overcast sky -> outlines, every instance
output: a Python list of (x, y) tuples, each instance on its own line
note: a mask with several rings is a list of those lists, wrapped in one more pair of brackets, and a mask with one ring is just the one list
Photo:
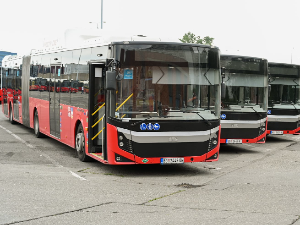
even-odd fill
[[(103, 15), (104, 27), (120, 31), (127, 30), (133, 31), (137, 34), (142, 34), (175, 38), (180, 38), (189, 31), (201, 37), (210, 36), (215, 38), (214, 44), (220, 48), (222, 54), (233, 54), (267, 58), (270, 62), (279, 62), (300, 64), (300, 32), (299, 28), (300, 16), (300, 0), (218, 0), (187, 0), (183, 1), (161, 0), (104, 0), (104, 11)], [(2, 0), (1, 5), (1, 21), (0, 50), (11, 51), (23, 54), (28, 52), (32, 49), (40, 47), (44, 38), (55, 37), (61, 36), (65, 29), (79, 27), (97, 27), (97, 23), (88, 22), (99, 22), (100, 28), (101, 12), (101, 0), (86, 0), (82, 1), (60, 0), (47, 1), (43, 0)]]

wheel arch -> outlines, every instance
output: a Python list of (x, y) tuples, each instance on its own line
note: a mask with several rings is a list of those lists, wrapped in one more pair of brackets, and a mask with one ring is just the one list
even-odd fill
[[(33, 123), (34, 124), (35, 116), (36, 111), (38, 114), (38, 111), (36, 105), (33, 109), (32, 115), (33, 121), (32, 119)], [(34, 125), (33, 125), (33, 126), (34, 126)]]

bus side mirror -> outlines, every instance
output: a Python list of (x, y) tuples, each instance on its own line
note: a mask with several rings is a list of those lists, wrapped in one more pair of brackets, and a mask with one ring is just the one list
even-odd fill
[(106, 89), (109, 90), (116, 90), (116, 77), (117, 73), (114, 69), (114, 71), (107, 71), (106, 74)]
[(221, 97), (222, 99), (226, 97), (226, 84), (225, 83), (221, 83)]
[(271, 91), (271, 85), (268, 85), (268, 97), (270, 97)]

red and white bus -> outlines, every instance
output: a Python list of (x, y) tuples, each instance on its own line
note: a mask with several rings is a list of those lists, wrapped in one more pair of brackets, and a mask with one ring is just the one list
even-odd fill
[(294, 134), (300, 135), (300, 93), (299, 89), (300, 79), (300, 66), (292, 64), (278, 63), (272, 62), (268, 64), (269, 68), (270, 78), (270, 92), (268, 108), (268, 128), (267, 132), (271, 135)]
[[(15, 64), (13, 56), (6, 58), (4, 64), (11, 62), (15, 67), (4, 67), (7, 75), (3, 77), (5, 84), (3, 88), (7, 91), (6, 101), (2, 109), (4, 113), (12, 123), (16, 121), (34, 129), (36, 137), (46, 135), (76, 149), (80, 161), (86, 161), (92, 158), (106, 164), (159, 164), (213, 161), (218, 160), (220, 141), (220, 79), (220, 57), (218, 48), (203, 45), (172, 42), (150, 41), (143, 36), (132, 36), (124, 39), (99, 39), (81, 47), (66, 47), (60, 50), (37, 51), (23, 57), (21, 64)], [(53, 91), (72, 84), (73, 79), (83, 84), (84, 90), (79, 92)], [(48, 87), (43, 91), (32, 91), (30, 87), (30, 80), (46, 79)], [(21, 79), (22, 92), (12, 92), (8, 90), (18, 90), (16, 83), (17, 73)], [(73, 65), (73, 69), (64, 69), (67, 65)]]
[(268, 83), (268, 63), (266, 59), (253, 57), (230, 55), (221, 55), (221, 66), (225, 68), (222, 86), (222, 98), (221, 121), (222, 132), (221, 133), (221, 143), (233, 144), (252, 143), (265, 143), (267, 131)]

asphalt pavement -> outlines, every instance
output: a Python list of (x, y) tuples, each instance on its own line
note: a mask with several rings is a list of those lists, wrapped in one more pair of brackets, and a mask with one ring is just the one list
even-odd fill
[(10, 124), (7, 118), (0, 111), (0, 224), (38, 225), (43, 224), (186, 224), (245, 224), (300, 225), (300, 147), (300, 136), (294, 135), (268, 136), (265, 144), (242, 144), (221, 145), (219, 161), (208, 163), (195, 163), (175, 165), (148, 165), (114, 166), (105, 165), (95, 161), (86, 163), (81, 162), (76, 158), (75, 150), (50, 138), (35, 138), (33, 130), (19, 124)]

